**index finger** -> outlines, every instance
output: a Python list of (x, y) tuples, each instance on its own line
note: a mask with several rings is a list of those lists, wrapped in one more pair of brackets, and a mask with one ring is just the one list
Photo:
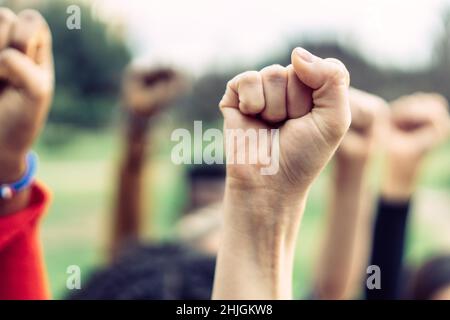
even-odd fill
[(38, 65), (50, 67), (53, 62), (51, 48), (51, 35), (50, 30), (45, 20), (40, 13), (34, 10), (28, 9), (19, 13), (12, 27), (10, 37), (9, 46), (22, 52), (34, 61)]

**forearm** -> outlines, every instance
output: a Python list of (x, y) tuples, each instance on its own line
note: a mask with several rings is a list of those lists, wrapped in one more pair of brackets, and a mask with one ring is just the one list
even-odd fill
[[(224, 225), (222, 233), (222, 240), (218, 255), (213, 295), (213, 299), (292, 299), (292, 281), (293, 263), (297, 233), (304, 208), (306, 196), (299, 195), (298, 200), (294, 203), (286, 203), (281, 199), (263, 195), (254, 199), (252, 193), (246, 195), (246, 200), (242, 199), (242, 192), (227, 189), (224, 202)], [(292, 217), (292, 221), (277, 221), (277, 217), (288, 216)], [(252, 221), (247, 221), (247, 217), (252, 217)], [(274, 218), (268, 220), (268, 215)]]
[(358, 287), (362, 266), (358, 265), (364, 261), (365, 249), (369, 243), (368, 232), (369, 218), (368, 203), (369, 199), (366, 177), (366, 163), (344, 163), (337, 161), (334, 167), (331, 188), (331, 200), (328, 206), (328, 211), (326, 219), (326, 231), (322, 251), (317, 268), (317, 273), (315, 293), (319, 299), (343, 299), (350, 298), (355, 294), (354, 290)]
[(131, 120), (128, 124), (128, 129), (126, 133), (124, 151), (120, 161), (117, 187), (113, 221), (112, 258), (116, 255), (126, 243), (138, 240), (140, 235), (140, 228), (142, 225), (142, 198), (143, 180), (147, 147), (147, 128), (137, 127)]
[(385, 165), (386, 166), (381, 188), (382, 197), (388, 201), (397, 202), (407, 202), (412, 196), (416, 187), (417, 180), (421, 165), (422, 159), (413, 158), (409, 159), (406, 157), (397, 157), (391, 154), (388, 154)]
[(399, 284), (403, 262), (404, 247), (410, 202), (414, 192), (421, 162), (421, 158), (413, 157), (408, 158), (403, 155), (398, 156), (394, 151), (388, 152), (384, 177), (381, 187), (381, 197), (378, 202), (372, 246), (371, 263), (380, 267), (382, 274), (380, 290), (366, 290), (366, 295), (367, 299), (395, 299), (399, 298)]

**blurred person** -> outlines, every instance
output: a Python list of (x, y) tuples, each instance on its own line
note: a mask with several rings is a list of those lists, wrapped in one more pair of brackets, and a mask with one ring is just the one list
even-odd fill
[(45, 19), (35, 10), (25, 10), (16, 15), (8, 8), (0, 8), (0, 284), (0, 299), (48, 299), (50, 295), (39, 234), (41, 219), (49, 203), (49, 193), (40, 183), (34, 182), (37, 158), (30, 150), (37, 137), (44, 126), (53, 95), (54, 75), (51, 41), (51, 34)]
[[(0, 8), (0, 151), (0, 265), (0, 299), (48, 299), (50, 295), (39, 236), (39, 223), (49, 201), (49, 192), (39, 183), (33, 181), (36, 168), (36, 158), (30, 151), (30, 147), (43, 127), (53, 94), (54, 76), (50, 31), (45, 21), (37, 11), (26, 10), (16, 15), (8, 9)], [(211, 294), (215, 259), (195, 252), (181, 245), (165, 245), (156, 247), (148, 247), (133, 254), (135, 247), (128, 250), (123, 264), (118, 263), (110, 270), (121, 279), (125, 279), (129, 290), (119, 281), (105, 282), (113, 288), (94, 282), (91, 288), (100, 292), (105, 289), (102, 295), (118, 293), (116, 297), (133, 298), (209, 298)], [(134, 228), (139, 226), (139, 211), (137, 202), (125, 203), (119, 199), (119, 208), (126, 208), (130, 205), (132, 216), (117, 218), (126, 220), (124, 229), (117, 230), (117, 243), (131, 241), (137, 232)], [(139, 156), (144, 136), (139, 124), (131, 129), (129, 133), (138, 139), (131, 141), (124, 165), (142, 160)], [(135, 188), (140, 177), (125, 172), (123, 182), (128, 186)], [(166, 88), (157, 90), (156, 97), (172, 92)], [(128, 189), (122, 194), (125, 199), (133, 196)], [(185, 272), (186, 276), (175, 284), (173, 280)], [(136, 110), (148, 116), (147, 110)], [(154, 258), (150, 261), (144, 251)], [(123, 168), (124, 172), (134, 166)], [(156, 269), (156, 274), (148, 271)], [(141, 276), (148, 280), (143, 282)]]
[(223, 191), (224, 191), (225, 169), (223, 165), (215, 164), (213, 165), (193, 165), (188, 170), (189, 196), (188, 210), (186, 212), (187, 215), (194, 212), (199, 208), (203, 208), (222, 201)]
[(326, 219), (325, 234), (319, 259), (316, 268), (313, 292), (313, 298), (326, 299), (348, 299), (354, 297), (358, 292), (361, 281), (361, 276), (365, 274), (364, 265), (367, 259), (369, 242), (370, 227), (372, 220), (373, 201), (369, 186), (370, 165), (379, 139), (379, 134), (384, 126), (387, 116), (387, 103), (380, 97), (352, 88), (349, 93), (352, 122), (349, 130), (338, 148), (334, 157), (331, 179), (331, 190)]
[[(448, 113), (448, 106), (445, 98), (437, 94), (414, 93), (415, 94), (399, 98), (391, 103), (390, 129), (385, 138), (387, 150), (386, 163), (376, 215), (370, 264), (379, 266), (381, 273), (381, 289), (366, 290), (366, 299), (396, 299), (408, 297), (427, 298), (445, 297), (450, 299), (448, 287), (449, 283), (446, 273), (450, 270), (446, 259), (431, 262), (418, 272), (415, 280), (411, 280), (415, 285), (415, 294), (405, 293), (406, 283), (411, 281), (402, 273), (407, 221), (416, 186), (416, 182), (425, 156), (438, 145), (448, 138), (450, 131), (450, 119)], [(440, 270), (433, 276), (425, 276), (424, 271)], [(447, 288), (438, 295), (438, 290)]]
[(111, 263), (93, 274), (85, 286), (80, 290), (72, 294), (71, 299), (207, 299), (211, 297), (215, 263), (214, 249), (218, 240), (214, 238), (213, 244), (209, 244), (208, 224), (216, 227), (221, 207), (217, 204), (222, 198), (224, 172), (216, 166), (190, 168), (189, 172), (190, 192), (190, 201), (188, 209), (193, 212), (180, 220), (178, 230), (181, 237), (171, 243), (144, 243), (141, 238), (141, 228), (145, 223), (145, 217), (152, 218), (153, 213), (144, 214), (142, 206), (143, 200), (143, 189), (144, 168), (150, 147), (148, 142), (155, 116), (170, 105), (173, 100), (184, 92), (186, 85), (182, 76), (175, 70), (168, 68), (147, 69), (137, 68), (129, 68), (124, 77), (122, 95), (122, 102), (127, 114), (124, 152), (119, 169), (118, 189), (113, 212), (113, 225), (110, 251)]
[(68, 299), (81, 300), (202, 300), (207, 300), (211, 298), (215, 266), (215, 257), (202, 252), (182, 243), (171, 243), (153, 244), (137, 244), (128, 246), (112, 263), (94, 272), (80, 290), (71, 291)]
[(418, 300), (450, 300), (450, 254), (439, 255), (432, 258), (423, 263), (414, 274), (407, 298)]
[[(139, 242), (144, 219), (142, 204), (143, 200), (143, 182), (145, 163), (151, 149), (149, 145), (150, 140), (148, 138), (153, 124), (151, 120), (183, 91), (183, 81), (180, 74), (169, 68), (157, 68), (153, 69), (139, 68), (130, 66), (124, 75), (122, 87), (122, 103), (125, 108), (127, 118), (124, 136), (125, 145), (120, 160), (117, 188), (113, 212), (113, 225), (110, 249), (110, 255), (113, 260), (128, 244), (135, 244)], [(153, 218), (149, 212), (149, 219)]]
[(183, 216), (178, 221), (175, 228), (175, 236), (176, 240), (189, 245), (207, 254), (215, 256), (219, 248), (222, 222), (222, 203), (225, 184), (225, 170), (223, 165), (197, 165), (192, 167), (188, 170), (189, 194), (189, 208)]
[[(119, 170), (118, 190), (114, 207), (113, 229), (110, 254), (113, 258), (120, 254), (122, 248), (139, 243), (141, 236), (141, 226), (146, 225), (145, 220), (153, 218), (153, 214), (149, 212), (143, 213), (143, 195), (144, 169), (146, 161), (151, 155), (150, 141), (149, 137), (154, 121), (154, 117), (168, 107), (173, 100), (184, 92), (187, 86), (186, 82), (180, 74), (171, 68), (158, 68), (150, 69), (146, 68), (130, 67), (125, 74), (123, 83), (122, 100), (127, 116), (125, 139), (125, 146)], [(217, 244), (217, 236), (208, 237), (207, 231), (211, 228), (220, 224), (220, 203), (223, 197), (224, 179), (225, 175), (224, 170), (220, 165), (191, 166), (188, 171), (189, 195), (189, 200), (186, 213), (180, 220), (176, 227), (179, 240), (206, 251), (213, 251), (211, 241)]]
[[(242, 130), (279, 129), (279, 145), (272, 136), (268, 144), (258, 142), (258, 152), (268, 152), (276, 159), (279, 155), (279, 169), (275, 174), (261, 175), (261, 161), (255, 164), (229, 162), (238, 156), (236, 145), (244, 145), (247, 158), (251, 142), (246, 138), (236, 144), (227, 137), (227, 172), (223, 214), (224, 223), (216, 270), (213, 295), (213, 299), (292, 299), (292, 276), (295, 247), (299, 227), (311, 184), (329, 161), (350, 125), (351, 118), (348, 97), (349, 75), (344, 65), (338, 60), (320, 58), (301, 48), (297, 48), (291, 53), (292, 64), (286, 67), (272, 65), (261, 70), (244, 72), (228, 82), (220, 107), (224, 117), (224, 130)], [(235, 146), (228, 150), (231, 143)]]

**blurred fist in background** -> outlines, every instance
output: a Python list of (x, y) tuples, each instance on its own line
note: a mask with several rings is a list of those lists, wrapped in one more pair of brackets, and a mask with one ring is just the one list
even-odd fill
[(149, 69), (134, 67), (129, 67), (125, 74), (122, 85), (122, 99), (124, 106), (138, 116), (151, 117), (164, 107), (171, 103), (177, 97), (185, 92), (187, 87), (185, 79), (178, 72), (173, 69), (167, 68), (157, 68)]
[(0, 183), (12, 182), (19, 178), (25, 171), (25, 158), (27, 153), (44, 125), (52, 99), (54, 86), (54, 73), (51, 43), (51, 34), (45, 19), (35, 10), (25, 10), (16, 15), (8, 9), (0, 7)]
[(375, 146), (379, 140), (379, 134), (381, 130), (386, 127), (385, 123), (388, 118), (388, 104), (381, 98), (377, 96), (354, 88), (350, 88), (349, 97), (352, 120), (350, 128), (337, 150), (336, 155), (337, 161), (343, 162), (347, 165), (363, 164), (367, 162), (375, 148)]
[(383, 186), (383, 192), (384, 196), (393, 200), (404, 200), (410, 197), (413, 192), (415, 179), (424, 156), (436, 146), (445, 141), (448, 137), (450, 133), (450, 120), (448, 112), (448, 105), (446, 99), (440, 95), (436, 94), (415, 93), (411, 95), (399, 98), (391, 103), (390, 129), (389, 134), (385, 137), (387, 149), (387, 167), (385, 180)]

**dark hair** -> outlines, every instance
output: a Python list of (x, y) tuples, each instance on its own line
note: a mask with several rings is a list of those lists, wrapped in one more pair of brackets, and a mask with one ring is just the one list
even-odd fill
[(188, 247), (175, 244), (166, 244), (155, 246), (138, 246), (129, 250), (115, 263), (109, 267), (94, 274), (84, 287), (68, 298), (71, 299), (149, 299), (153, 300), (178, 299), (200, 299), (205, 300), (211, 298), (215, 267), (215, 258), (198, 252)]
[(446, 286), (450, 285), (450, 255), (441, 255), (431, 259), (421, 266), (416, 273), (413, 279), (411, 291), (411, 298), (418, 300), (429, 300), (439, 290)]
[(195, 166), (190, 166), (188, 170), (188, 177), (190, 182), (193, 182), (199, 179), (225, 179), (226, 173), (225, 166), (223, 165), (193, 165)]

